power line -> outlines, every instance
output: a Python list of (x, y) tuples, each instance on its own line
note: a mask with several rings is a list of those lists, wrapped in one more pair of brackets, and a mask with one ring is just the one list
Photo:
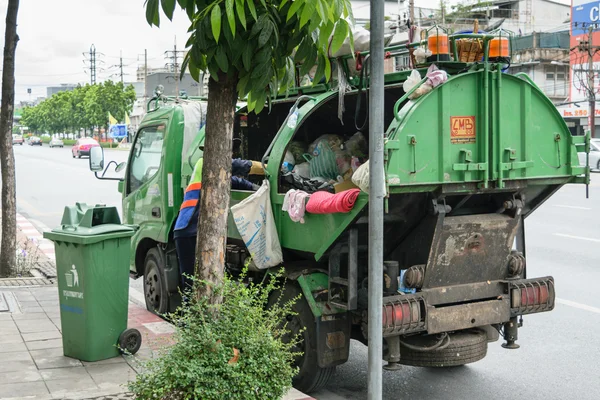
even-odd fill
[[(97, 54), (96, 49), (93, 43), (90, 48), (89, 52), (84, 52), (83, 54), (86, 58), (83, 63), (89, 62), (90, 77), (90, 81), (91, 85), (95, 85), (97, 78), (97, 73), (98, 69), (97, 64), (103, 64), (103, 60), (97, 60)], [(104, 53), (98, 53), (99, 55), (104, 56)], [(89, 60), (86, 59), (89, 55)], [(102, 68), (99, 69), (102, 70)]]
[(179, 60), (185, 52), (183, 51), (178, 51), (176, 43), (176, 38), (175, 38), (173, 50), (171, 51), (165, 51), (165, 56), (167, 60), (170, 60), (170, 62), (166, 63), (167, 70), (174, 72), (174, 76), (170, 76), (175, 79), (175, 83), (176, 87), (175, 94), (177, 97), (179, 94), (179, 66), (180, 68)]

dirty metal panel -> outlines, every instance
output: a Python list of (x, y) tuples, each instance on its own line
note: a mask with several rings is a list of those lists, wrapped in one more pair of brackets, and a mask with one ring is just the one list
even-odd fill
[(427, 318), (427, 330), (429, 334), (466, 329), (485, 325), (496, 324), (505, 322), (510, 319), (510, 298), (508, 296), (499, 300), (493, 300), (439, 308), (433, 307), (428, 307)]
[(480, 214), (463, 216), (445, 217), (441, 225), (438, 224), (433, 240), (425, 273), (423, 288), (447, 286), (478, 282), (485, 282), (506, 279), (507, 262), (517, 230), (519, 219), (500, 214)]
[(432, 288), (423, 290), (422, 293), (426, 296), (427, 302), (430, 305), (461, 303), (471, 300), (496, 298), (504, 294), (507, 289), (507, 284), (503, 282), (493, 281), (486, 281), (469, 284)]
[(322, 368), (331, 367), (345, 363), (348, 359), (349, 355), (350, 341), (350, 320), (347, 314), (340, 314), (333, 316), (324, 316), (316, 319), (318, 365)]

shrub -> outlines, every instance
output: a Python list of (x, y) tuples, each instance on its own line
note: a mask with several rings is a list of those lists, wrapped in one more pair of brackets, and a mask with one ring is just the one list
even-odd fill
[[(129, 386), (138, 399), (196, 399), (211, 400), (234, 399), (279, 399), (291, 388), (292, 378), (297, 371), (292, 365), (295, 357), (300, 355), (292, 350), (300, 337), (289, 338), (290, 334), (287, 329), (286, 317), (294, 314), (292, 307), (296, 299), (267, 307), (270, 295), (280, 288), (276, 276), (271, 276), (262, 284), (246, 284), (227, 278), (214, 289), (224, 297), (221, 305), (209, 305), (206, 299), (197, 299), (190, 293), (183, 297), (194, 299), (185, 303), (177, 312), (168, 316), (176, 327), (175, 344), (166, 350), (158, 357), (144, 364), (142, 373)], [(286, 336), (286, 343), (281, 339)]]

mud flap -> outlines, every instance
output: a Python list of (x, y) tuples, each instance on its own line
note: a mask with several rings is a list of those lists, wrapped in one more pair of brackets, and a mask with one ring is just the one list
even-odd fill
[(331, 367), (345, 363), (348, 359), (349, 355), (350, 331), (350, 320), (347, 313), (342, 313), (334, 315), (326, 315), (316, 318), (317, 347), (318, 361), (319, 367), (324, 368)]

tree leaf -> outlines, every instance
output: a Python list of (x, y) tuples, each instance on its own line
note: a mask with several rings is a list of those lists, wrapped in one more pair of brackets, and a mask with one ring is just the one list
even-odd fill
[(244, 67), (245, 70), (250, 72), (252, 68), (252, 60), (253, 50), (252, 46), (248, 45), (243, 49), (242, 59)]
[(190, 74), (195, 81), (200, 82), (200, 70), (197, 66), (192, 63), (191, 62), (188, 66), (188, 67)]
[(310, 0), (308, 1), (307, 1), (303, 8), (300, 20), (300, 27), (302, 28), (311, 18), (315, 12), (316, 9), (315, 6), (314, 0)]
[(240, 98), (243, 98), (247, 93), (247, 92), (246, 88), (250, 78), (250, 74), (245, 75), (239, 79), (237, 86), (238, 93)]
[(287, 5), (288, 0), (282, 0), (279, 6), (279, 7), (280, 12), (285, 5), (286, 3)]
[(247, 2), (249, 10), (255, 21), (258, 21), (258, 19), (254, 3), (254, 0), (247, 0)]
[(221, 29), (221, 10), (218, 4), (214, 4), (211, 14), (211, 22), (212, 32), (216, 42), (218, 43)]
[(305, 0), (295, 0), (289, 8), (287, 16), (286, 21), (289, 21), (294, 15), (298, 16), (297, 14), (300, 8), (304, 3)]
[(160, 25), (159, 12), (159, 0), (147, 0), (146, 3), (146, 19), (149, 25), (153, 25), (158, 26)]
[(261, 48), (267, 43), (270, 38), (272, 33), (273, 27), (272, 23), (268, 20), (266, 20), (266, 22), (263, 27), (258, 37), (258, 44), (259, 48)]
[(225, 0), (225, 6), (227, 18), (228, 20), (232, 35), (235, 36), (236, 26), (236, 22), (234, 12), (234, 0)]
[(250, 32), (249, 38), (251, 39), (260, 34), (265, 27), (268, 21), (267, 22), (267, 18), (264, 14), (262, 15), (261, 15), (257, 21), (253, 26)]
[(330, 54), (333, 55), (339, 51), (348, 35), (348, 26), (346, 20), (340, 19), (337, 24), (334, 31), (330, 50)]
[(173, 20), (173, 15), (175, 8), (176, 4), (176, 0), (161, 0), (161, 3), (163, 11), (169, 20)]
[(326, 83), (327, 82), (331, 79), (331, 65), (330, 60), (328, 57), (324, 57), (325, 65), (325, 71), (324, 71)]
[(236, 10), (238, 18), (244, 29), (245, 30), (247, 29), (246, 20), (245, 10), (244, 5), (244, 0), (235, 0)]
[(260, 114), (260, 112), (264, 109), (266, 98), (266, 93), (264, 90), (258, 94), (255, 103), (254, 110), (255, 114)]
[(219, 46), (216, 51), (215, 55), (215, 59), (219, 67), (223, 72), (227, 73), (229, 65), (226, 53), (222, 46)]
[(324, 76), (325, 70), (325, 58), (320, 52), (318, 58), (317, 68), (313, 81), (313, 86), (318, 85)]
[(319, 32), (319, 42), (322, 43), (328, 43), (334, 27), (334, 24), (330, 22), (326, 23), (328, 24), (322, 25), (321, 24), (321, 28)]

